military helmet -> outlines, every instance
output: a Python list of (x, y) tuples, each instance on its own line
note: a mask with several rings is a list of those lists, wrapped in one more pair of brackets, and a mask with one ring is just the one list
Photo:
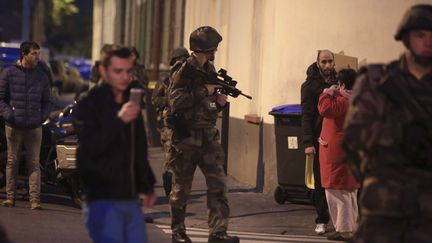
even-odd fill
[(174, 49), (171, 54), (170, 58), (170, 62), (168, 63), (172, 66), (175, 63), (178, 58), (185, 57), (185, 58), (189, 57), (189, 53), (187, 49), (182, 47), (180, 47), (175, 49)]
[(218, 45), (222, 40), (222, 36), (213, 28), (209, 26), (202, 26), (197, 29), (190, 34), (189, 42), (190, 44), (190, 48), (192, 51), (199, 52), (209, 52), (215, 50), (218, 46)]
[(405, 14), (401, 22), (395, 35), (395, 40), (401, 40), (404, 34), (411, 30), (419, 29), (423, 29), (432, 30), (432, 5), (424, 4), (418, 4), (420, 5), (415, 5), (410, 8)]

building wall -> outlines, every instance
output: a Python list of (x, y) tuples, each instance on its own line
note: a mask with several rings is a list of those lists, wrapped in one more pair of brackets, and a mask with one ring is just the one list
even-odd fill
[[(184, 0), (93, 0), (93, 34), (92, 59), (95, 60), (99, 58), (99, 52), (104, 43), (110, 43), (123, 44), (129, 46), (134, 46), (140, 51), (141, 61), (148, 68), (160, 67), (166, 71), (169, 67), (168, 63), (169, 55), (174, 48), (182, 46), (183, 37)], [(153, 38), (156, 34), (160, 35), (160, 49), (158, 58), (153, 57), (156, 44)], [(155, 26), (157, 6), (161, 8), (161, 31), (158, 30), (158, 26)], [(157, 59), (161, 62), (157, 64), (152, 63)]]
[[(306, 68), (315, 61), (318, 49), (329, 49), (335, 52), (343, 51), (345, 55), (353, 56), (368, 63), (387, 62), (398, 57), (403, 50), (403, 44), (394, 41), (393, 36), (405, 10), (411, 5), (428, 1), (406, 0), (376, 1), (372, 0), (355, 1), (335, 0), (322, 1), (308, 0), (238, 0), (234, 1), (224, 0), (186, 0), (184, 43), (188, 43), (189, 33), (199, 26), (210, 25), (216, 28), (224, 38), (218, 49), (215, 63), (217, 68), (223, 67), (239, 82), (237, 87), (254, 98), (251, 101), (242, 97), (236, 99), (230, 98), (231, 104), (228, 162), (228, 173), (238, 180), (255, 187), (263, 188), (264, 192), (271, 192), (277, 184), (276, 171), (276, 151), (274, 137), (273, 117), (268, 114), (272, 107), (285, 104), (298, 104), (300, 100), (300, 86), (306, 77)], [(262, 118), (261, 123), (253, 124), (246, 122), (243, 117), (248, 114), (256, 114)]]
[(121, 11), (122, 7), (121, 0), (94, 0), (93, 4), (93, 29), (92, 52), (92, 59), (95, 60), (99, 59), (99, 53), (102, 46), (106, 43), (119, 43), (120, 39), (120, 28), (122, 28), (121, 15)]

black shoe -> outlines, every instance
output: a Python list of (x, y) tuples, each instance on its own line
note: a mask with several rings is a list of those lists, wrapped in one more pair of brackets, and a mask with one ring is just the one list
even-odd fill
[(227, 233), (223, 232), (225, 233), (219, 233), (210, 235), (208, 239), (208, 243), (239, 243), (240, 241), (239, 237), (235, 236), (231, 236), (227, 235)]
[(187, 236), (185, 232), (180, 232), (182, 233), (173, 233), (172, 236), (172, 243), (192, 243), (191, 239)]
[(330, 237), (336, 237), (340, 235), (339, 232), (334, 231), (332, 232), (327, 233), (323, 236)]
[(337, 241), (347, 241), (351, 240), (351, 238), (347, 238), (343, 237), (340, 233), (336, 232), (337, 233), (328, 236), (327, 238), (328, 240)]

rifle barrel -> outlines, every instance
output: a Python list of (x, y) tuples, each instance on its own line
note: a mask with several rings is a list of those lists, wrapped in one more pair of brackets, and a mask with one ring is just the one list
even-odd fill
[(239, 94), (249, 99), (252, 99), (252, 97), (243, 93), (241, 93)]

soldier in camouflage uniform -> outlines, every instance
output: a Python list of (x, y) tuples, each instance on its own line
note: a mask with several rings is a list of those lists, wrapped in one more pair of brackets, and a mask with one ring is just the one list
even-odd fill
[(362, 181), (363, 189), (360, 199), (362, 218), (353, 242), (369, 243), (422, 242), (432, 242), (432, 99), (432, 5), (416, 5), (409, 9), (405, 15), (394, 39), (403, 42), (408, 49), (400, 59), (387, 65), (370, 65), (361, 74), (357, 80), (350, 109), (347, 118), (346, 129), (344, 133), (344, 144), (347, 155), (346, 160), (351, 167), (354, 175)]
[(144, 94), (147, 95), (148, 93), (148, 86), (149, 80), (145, 66), (139, 61), (140, 57), (139, 52), (136, 48), (132, 46), (133, 47), (129, 47), (129, 51), (130, 50), (132, 54), (132, 58), (134, 61), (134, 66), (132, 78), (132, 82), (136, 82), (138, 86), (144, 90)]
[(215, 93), (216, 85), (206, 84), (205, 76), (200, 74), (216, 70), (212, 64), (219, 42), (223, 39), (213, 27), (203, 26), (192, 32), (189, 39), (192, 52), (191, 56), (183, 63), (179, 62), (174, 65), (170, 73), (171, 82), (168, 93), (169, 112), (168, 125), (173, 128), (172, 143), (169, 153), (169, 165), (174, 174), (173, 185), (170, 196), (171, 213), (172, 221), (171, 226), (173, 233), (171, 242), (192, 242), (186, 234), (184, 222), (187, 202), (191, 189), (193, 177), (197, 166), (201, 169), (205, 177), (207, 186), (207, 205), (209, 213), (208, 223), (209, 227), (209, 237), (208, 242), (214, 243), (218, 242), (231, 243), (239, 242), (239, 237), (230, 236), (226, 233), (228, 224), (229, 208), (226, 193), (226, 175), (223, 167), (225, 154), (219, 142), (219, 131), (215, 128), (217, 115), (226, 105), (226, 95)]
[[(165, 79), (159, 80), (152, 94), (152, 103), (156, 110), (157, 114), (158, 128), (160, 133), (161, 141), (165, 154), (164, 172), (162, 176), (163, 180), (163, 184), (166, 195), (168, 196), (171, 190), (172, 179), (172, 173), (168, 165), (168, 152), (171, 145), (171, 138), (172, 130), (167, 127), (165, 123), (168, 105), (168, 102), (166, 92), (169, 85), (169, 75)], [(181, 47), (174, 50), (171, 55), (169, 64), (172, 66), (177, 62), (184, 62), (189, 56), (189, 51), (185, 48)]]

